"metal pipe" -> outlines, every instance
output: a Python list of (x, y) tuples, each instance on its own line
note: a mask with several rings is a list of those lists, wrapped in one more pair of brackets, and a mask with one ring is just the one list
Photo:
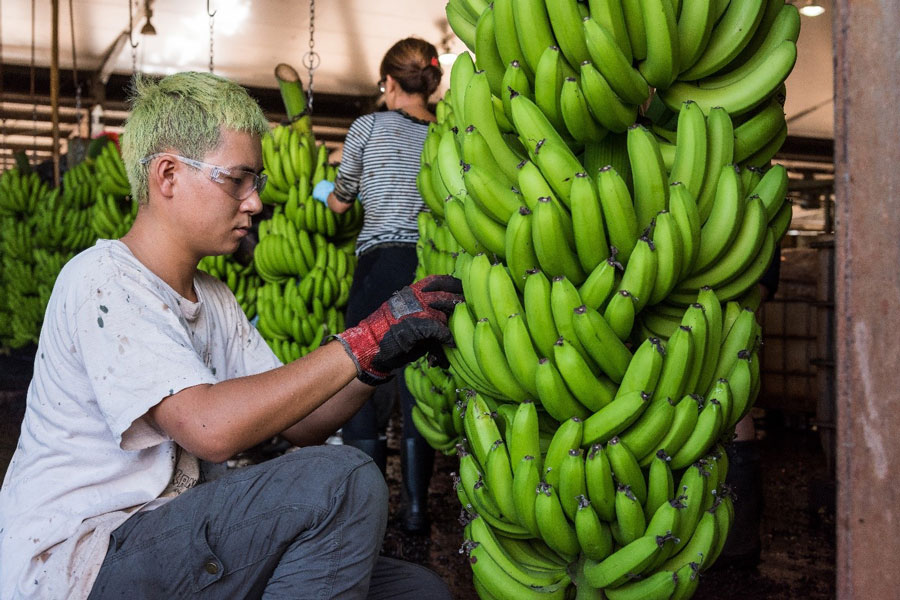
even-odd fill
[(53, 163), (53, 176), (54, 186), (58, 187), (60, 182), (60, 146), (59, 123), (59, 0), (51, 0), (51, 51), (50, 84), (51, 119)]

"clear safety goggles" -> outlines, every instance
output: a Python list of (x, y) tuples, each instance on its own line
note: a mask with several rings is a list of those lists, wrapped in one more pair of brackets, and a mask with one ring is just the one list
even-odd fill
[(139, 161), (142, 165), (147, 164), (155, 158), (165, 155), (170, 156), (185, 164), (200, 170), (209, 169), (208, 176), (211, 180), (221, 185), (227, 194), (238, 200), (244, 200), (251, 196), (254, 191), (261, 194), (267, 182), (267, 174), (258, 174), (252, 171), (244, 169), (236, 169), (215, 165), (192, 159), (169, 152), (161, 152), (146, 156)]

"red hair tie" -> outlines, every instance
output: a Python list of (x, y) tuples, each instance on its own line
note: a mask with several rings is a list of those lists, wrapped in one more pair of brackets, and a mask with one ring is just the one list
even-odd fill
[(432, 57), (430, 62), (431, 66), (436, 67), (438, 67), (439, 63), (438, 58), (436, 57)]

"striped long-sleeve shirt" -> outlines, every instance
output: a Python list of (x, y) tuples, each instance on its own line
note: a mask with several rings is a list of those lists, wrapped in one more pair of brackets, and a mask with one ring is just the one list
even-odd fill
[(420, 158), (429, 123), (414, 118), (400, 111), (388, 111), (364, 115), (353, 122), (347, 134), (334, 191), (338, 198), (345, 202), (351, 202), (358, 196), (365, 211), (364, 224), (357, 240), (357, 255), (378, 244), (391, 243), (416, 243), (418, 239), (417, 216), (424, 208), (424, 203), (416, 187), (416, 177), (420, 167)]

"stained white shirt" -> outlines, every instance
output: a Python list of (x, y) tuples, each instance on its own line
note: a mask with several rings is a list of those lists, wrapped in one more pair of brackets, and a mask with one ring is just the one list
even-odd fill
[(136, 510), (152, 508), (198, 483), (198, 461), (147, 420), (147, 411), (166, 397), (193, 386), (267, 371), (281, 364), (249, 322), (225, 284), (200, 271), (193, 280), (197, 303), (183, 298), (136, 259), (120, 241), (103, 240), (72, 259), (59, 274), (47, 308), (39, 342), (19, 441), (0, 491), (0, 599), (39, 598), (65, 599), (86, 598), (106, 553), (110, 533)]

